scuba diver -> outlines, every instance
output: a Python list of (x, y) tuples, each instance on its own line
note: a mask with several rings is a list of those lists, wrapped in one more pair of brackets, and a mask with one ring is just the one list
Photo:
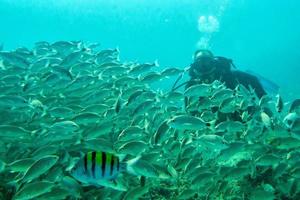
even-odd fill
[[(251, 75), (254, 73), (249, 73), (245, 72), (235, 69), (232, 69), (232, 65), (235, 68), (235, 67), (231, 59), (223, 57), (218, 57), (214, 56), (212, 52), (208, 50), (197, 50), (194, 55), (194, 62), (184, 71), (188, 71), (190, 78), (190, 80), (176, 87), (175, 86), (179, 80), (183, 75), (177, 79), (172, 89), (175, 90), (180, 87), (184, 85), (186, 89), (193, 85), (201, 83), (207, 83), (205, 84), (213, 83), (216, 79), (224, 83), (226, 87), (234, 90), (240, 83), (248, 89), (253, 88), (256, 94), (259, 98), (267, 94), (261, 82), (262, 79), (264, 82), (264, 86), (266, 85), (276, 90), (277, 85), (259, 76)], [(229, 114), (218, 112), (218, 122), (226, 121), (228, 119), (232, 119), (238, 121), (242, 121), (241, 117), (241, 113), (237, 111)], [(193, 115), (199, 115), (199, 111), (193, 110), (195, 111), (188, 111)], [(253, 113), (255, 108), (248, 107), (247, 109), (250, 114)], [(187, 108), (189, 104), (188, 98), (186, 96), (185, 101), (185, 108)], [(212, 112), (217, 112), (219, 108), (212, 108)], [(199, 100), (200, 102), (201, 96)]]
[(225, 83), (226, 87), (231, 89), (235, 89), (238, 84), (242, 84), (244, 86), (248, 89), (253, 88), (256, 94), (260, 98), (267, 94), (264, 89), (257, 77), (251, 74), (237, 70), (232, 70), (230, 66), (234, 66), (231, 59), (229, 59), (222, 57), (215, 57), (210, 50), (197, 50), (194, 55), (194, 61), (191, 65), (189, 71), (190, 81), (187, 83), (186, 88), (190, 87), (192, 85), (196, 84), (196, 80), (205, 83), (212, 83), (215, 79)]

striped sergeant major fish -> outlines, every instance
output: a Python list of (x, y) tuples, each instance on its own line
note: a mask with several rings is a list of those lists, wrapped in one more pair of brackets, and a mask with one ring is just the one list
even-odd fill
[(132, 171), (130, 166), (136, 162), (138, 158), (131, 160), (127, 162), (120, 162), (120, 158), (110, 153), (104, 152), (100, 152), (92, 151), (85, 154), (83, 158), (79, 160), (71, 171), (71, 175), (77, 180), (85, 184), (90, 185), (98, 186), (113, 187), (111, 188), (117, 187), (115, 184), (115, 180), (121, 172), (127, 172), (131, 174), (135, 174)]

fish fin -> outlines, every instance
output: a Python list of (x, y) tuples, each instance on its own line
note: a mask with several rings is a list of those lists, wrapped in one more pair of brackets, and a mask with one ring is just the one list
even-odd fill
[(103, 72), (101, 72), (98, 76), (99, 81), (100, 80), (104, 80), (103, 76)]
[(141, 74), (137, 76), (137, 78), (140, 82), (141, 81), (143, 77), (142, 76)]
[(158, 59), (157, 58), (154, 62), (154, 66), (157, 67), (159, 67)]
[(107, 187), (120, 191), (127, 191), (127, 187), (125, 186), (121, 183), (115, 180), (102, 180), (97, 182), (97, 186), (102, 186)]
[(120, 52), (119, 47), (120, 46), (116, 46), (115, 50), (118, 54)]
[(4, 60), (0, 60), (0, 69), (5, 70), (6, 69), (4, 64)]

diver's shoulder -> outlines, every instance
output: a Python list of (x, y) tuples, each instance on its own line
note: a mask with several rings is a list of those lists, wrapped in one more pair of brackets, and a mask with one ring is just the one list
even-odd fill
[(233, 76), (235, 76), (237, 78), (243, 80), (241, 79), (247, 80), (251, 80), (253, 83), (254, 81), (257, 82), (259, 81), (257, 77), (249, 73), (239, 70), (233, 70), (232, 72)]
[(232, 70), (232, 72), (231, 70), (232, 74), (239, 76), (245, 76), (252, 77), (256, 77), (251, 74), (240, 70)]

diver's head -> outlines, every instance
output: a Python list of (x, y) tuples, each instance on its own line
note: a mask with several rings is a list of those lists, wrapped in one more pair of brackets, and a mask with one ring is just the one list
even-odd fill
[(191, 65), (191, 67), (189, 71), (190, 76), (193, 78), (201, 78), (201, 77), (213, 74), (216, 68), (214, 56), (211, 51), (207, 50), (197, 50), (194, 54), (194, 61)]
[(204, 49), (202, 49), (195, 51), (195, 52), (193, 57), (195, 62), (197, 60), (205, 57), (214, 58), (214, 56), (212, 52), (208, 50)]

